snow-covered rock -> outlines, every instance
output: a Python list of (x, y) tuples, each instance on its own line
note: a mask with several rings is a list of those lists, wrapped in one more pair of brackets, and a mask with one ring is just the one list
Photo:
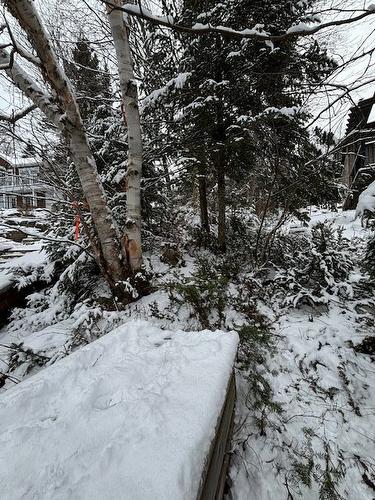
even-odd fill
[(10, 389), (0, 396), (0, 479), (2, 500), (39, 499), (67, 500), (72, 499), (190, 500), (196, 499), (205, 459), (215, 432), (215, 428), (224, 401), (238, 342), (237, 334), (218, 331), (186, 332), (172, 332), (163, 330), (143, 321), (126, 323), (106, 335)]
[(368, 187), (359, 195), (358, 203), (356, 209), (356, 216), (363, 215), (366, 210), (371, 212), (375, 212), (375, 181), (370, 183)]

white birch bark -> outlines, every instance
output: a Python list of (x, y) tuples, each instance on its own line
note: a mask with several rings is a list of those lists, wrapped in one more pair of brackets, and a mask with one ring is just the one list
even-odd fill
[[(120, 245), (118, 231), (107, 203), (105, 194), (98, 176), (95, 160), (91, 152), (71, 85), (59, 63), (51, 45), (49, 37), (38, 15), (33, 0), (2, 0), (4, 4), (26, 32), (39, 57), (44, 78), (51, 86), (57, 97), (57, 104), (36, 85), (15, 62), (7, 71), (16, 86), (22, 90), (67, 136), (76, 170), (83, 190), (84, 195), (89, 207), (98, 241), (100, 266), (112, 288), (116, 288), (116, 283), (126, 279), (125, 264)], [(2, 57), (5, 57), (2, 50)]]
[[(107, 12), (116, 52), (119, 76), (128, 135), (128, 159), (127, 182), (127, 217), (124, 242), (130, 267), (133, 272), (138, 270), (142, 264), (141, 227), (141, 189), (142, 167), (142, 140), (137, 87), (134, 77), (133, 62), (129, 42), (129, 28), (124, 19), (124, 13), (107, 5)], [(122, 0), (114, 0), (112, 4), (122, 7)]]

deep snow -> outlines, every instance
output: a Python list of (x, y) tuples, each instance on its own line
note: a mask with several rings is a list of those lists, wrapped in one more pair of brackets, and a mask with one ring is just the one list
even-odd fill
[[(359, 344), (365, 336), (374, 335), (375, 302), (373, 297), (342, 300), (333, 296), (326, 307), (316, 308), (287, 309), (274, 321), (273, 330), (276, 341), (276, 353), (268, 358), (264, 371), (272, 388), (274, 401), (281, 405), (282, 413), (268, 411), (265, 420), (265, 434), (260, 432), (254, 417), (254, 411), (246, 404), (249, 390), (247, 381), (239, 377), (237, 419), (231, 474), (233, 485), (230, 498), (234, 500), (329, 500), (372, 500), (375, 496), (374, 483), (375, 461), (375, 366), (373, 357), (354, 352), (353, 345)], [(314, 210), (311, 214), (310, 227), (318, 222), (327, 221), (343, 228), (344, 237), (355, 238), (359, 247), (370, 233), (362, 227), (360, 219), (354, 219), (354, 211), (336, 212)], [(350, 277), (353, 285), (362, 275), (357, 267)], [(307, 473), (310, 468), (310, 487), (303, 483), (302, 476), (308, 484)], [(329, 491), (331, 478), (335, 486)]]
[[(248, 404), (249, 381), (238, 372), (238, 401), (231, 470), (232, 488), (227, 500), (338, 500), (373, 500), (375, 491), (371, 486), (375, 481), (374, 451), (375, 447), (375, 373), (373, 359), (368, 355), (356, 353), (352, 346), (360, 343), (365, 336), (374, 335), (375, 299), (359, 291), (351, 298), (343, 299), (337, 296), (327, 296), (328, 303), (317, 308), (307, 307), (294, 308), (282, 306), (281, 299), (274, 300), (272, 304), (259, 304), (259, 309), (270, 321), (276, 349), (259, 368), (270, 384), (273, 392), (273, 399), (283, 410), (279, 413), (267, 410), (264, 416), (264, 433), (260, 432), (255, 410)], [(0, 332), (2, 344), (23, 342), (23, 347), (47, 356), (50, 364), (78, 347), (73, 341), (77, 328), (86, 335), (89, 342), (131, 318), (152, 318), (152, 323), (168, 330), (200, 330), (199, 320), (185, 303), (176, 310), (170, 308), (170, 299), (167, 291), (162, 289), (132, 304), (124, 312), (97, 312), (89, 302), (78, 304), (70, 316), (66, 316), (63, 296), (54, 287), (49, 308), (37, 307), (17, 311), (11, 323)], [(354, 288), (363, 276), (360, 266), (361, 252), (371, 231), (361, 225), (361, 220), (352, 211), (343, 213), (312, 208), (309, 212), (312, 220), (307, 228), (294, 221), (282, 229), (287, 232), (309, 232), (317, 222), (329, 222), (343, 230), (343, 236), (351, 240), (354, 247), (358, 248), (355, 268), (351, 273), (348, 285)], [(150, 261), (154, 271), (159, 273), (159, 283), (165, 283), (174, 278), (166, 266), (154, 256)], [(230, 330), (244, 321), (235, 310), (226, 310), (226, 327)], [(190, 276), (196, 264), (193, 257), (185, 255), (185, 267), (178, 268), (179, 275)], [(30, 376), (27, 359), (11, 374), (20, 379)], [(0, 347), (0, 370), (6, 370), (7, 349)], [(44, 297), (35, 293), (29, 300), (36, 303)], [(329, 487), (330, 477), (334, 483), (332, 492), (324, 492), (323, 487)], [(8, 380), (2, 390), (12, 387), (14, 380)], [(25, 406), (22, 411), (26, 420), (29, 411)], [(191, 414), (179, 414), (183, 422)], [(101, 413), (116, 412), (115, 406)], [(157, 314), (153, 314), (152, 307), (158, 305)], [(182, 358), (178, 357), (176, 365), (184, 360), (185, 353)], [(10, 391), (22, 389), (23, 383)], [(198, 392), (194, 400), (199, 401), (201, 396)], [(162, 369), (158, 374), (169, 376)], [(155, 455), (153, 459), (158, 466), (158, 459)], [(168, 497), (178, 500), (185, 497)], [(231, 292), (236, 292), (233, 282)], [(34, 367), (32, 373), (42, 368)], [(19, 450), (25, 446), (20, 441)]]
[(129, 322), (3, 393), (0, 398), (0, 479), (2, 500), (92, 499), (109, 500), (125, 498), (133, 500), (196, 500), (204, 463), (224, 400), (238, 342), (237, 334), (218, 331), (186, 332), (174, 332), (162, 330), (146, 322)]

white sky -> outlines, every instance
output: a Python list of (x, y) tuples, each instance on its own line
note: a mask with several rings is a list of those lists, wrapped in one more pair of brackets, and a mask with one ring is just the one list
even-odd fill
[[(352, 25), (346, 25), (338, 29), (319, 35), (320, 41), (326, 43), (330, 51), (337, 61), (347, 60), (352, 55), (357, 55), (375, 45), (375, 14), (365, 20)], [(375, 55), (373, 64), (369, 57), (363, 58), (348, 68), (335, 78), (334, 83), (346, 85), (352, 87), (375, 77)], [(339, 137), (345, 130), (348, 109), (352, 104), (347, 98), (321, 117), (317, 124), (324, 128), (333, 130)], [(2, 77), (0, 83), (0, 111), (8, 112), (15, 108), (22, 108), (26, 103), (14, 89), (11, 84), (6, 83)], [(352, 92), (350, 97), (357, 103), (359, 98), (371, 97), (375, 91), (375, 81), (368, 85)], [(328, 4), (339, 4), (360, 9), (371, 4), (371, 0), (367, 1), (359, 0), (331, 0)], [(323, 109), (327, 104), (327, 96), (310, 100), (310, 105), (313, 112), (317, 112)], [(27, 135), (28, 129), (26, 119), (21, 126)], [(331, 89), (329, 98), (333, 101), (334, 97)], [(335, 91), (335, 96), (342, 92)]]
[[(356, 104), (359, 99), (371, 97), (375, 92), (375, 82), (370, 82), (370, 80), (375, 79), (375, 53), (372, 58), (368, 56), (353, 63), (335, 77), (332, 83), (345, 85), (350, 88), (356, 87), (363, 83), (369, 82), (369, 83), (358, 89), (350, 92), (350, 96), (348, 96), (335, 106), (335, 108), (326, 112), (318, 122), (318, 125), (326, 129), (331, 129), (337, 136), (341, 136), (345, 133), (345, 129), (347, 118), (349, 108), (353, 105), (353, 100)], [(369, 16), (366, 20), (350, 25), (346, 25), (339, 28), (335, 28), (334, 33), (323, 33), (322, 38), (327, 44), (330, 52), (339, 64), (343, 61), (359, 55), (375, 47), (375, 16)], [(363, 0), (353, 0), (347, 4), (359, 9), (371, 5), (371, 1), (364, 2)], [(317, 104), (315, 111), (317, 112), (327, 106), (328, 100), (326, 96), (321, 103)], [(342, 94), (343, 90), (334, 92), (337, 96)], [(333, 94), (330, 98), (330, 103), (334, 98)]]

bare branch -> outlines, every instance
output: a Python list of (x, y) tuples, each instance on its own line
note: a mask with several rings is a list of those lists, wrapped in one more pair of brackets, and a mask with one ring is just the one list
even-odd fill
[(375, 83), (375, 78), (372, 78), (352, 87), (347, 87), (343, 85), (339, 86), (342, 88), (346, 90), (336, 98), (328, 105), (315, 116), (315, 118), (305, 127), (307, 128), (311, 127), (322, 115), (345, 97), (349, 95), (350, 95), (350, 93), (371, 83)]
[(12, 81), (16, 87), (20, 89), (24, 94), (32, 100), (35, 105), (39, 107), (44, 114), (59, 128), (62, 129), (62, 119), (63, 115), (56, 104), (54, 102), (52, 97), (34, 81), (18, 63), (14, 61), (12, 56), (13, 52), (9, 54), (6, 50), (0, 48), (0, 68), (5, 69), (8, 76)]
[(41, 66), (41, 62), (39, 58), (35, 56), (20, 45), (15, 38), (7, 20), (4, 14), (4, 19), (8, 33), (10, 37), (14, 50), (15, 51), (22, 57), (24, 58), (35, 65), (39, 67)]
[(19, 120), (23, 118), (28, 114), (37, 108), (37, 104), (33, 104), (22, 110), (17, 113), (13, 113), (13, 114), (9, 116), (2, 113), (0, 113), (0, 121), (6, 121), (12, 124), (16, 123)]
[(170, 28), (176, 31), (185, 33), (196, 36), (200, 36), (210, 34), (219, 34), (226, 37), (255, 39), (262, 41), (278, 41), (290, 38), (307, 36), (312, 35), (322, 30), (332, 27), (340, 26), (353, 23), (361, 20), (371, 15), (375, 14), (375, 7), (371, 6), (366, 10), (361, 11), (361, 14), (351, 17), (319, 24), (312, 26), (307, 26), (304, 22), (289, 28), (286, 32), (276, 35), (272, 35), (265, 31), (261, 31), (256, 28), (249, 28), (242, 30), (237, 30), (223, 26), (212, 26), (209, 24), (196, 24), (191, 27), (185, 26), (175, 22), (172, 16), (159, 16), (154, 14), (148, 9), (131, 4), (126, 4), (121, 7), (117, 6), (111, 0), (100, 0), (108, 7), (115, 10), (120, 10), (134, 17), (145, 20), (154, 25)]
[(14, 230), (15, 229), (20, 232), (27, 236), (31, 236), (41, 240), (44, 240), (52, 242), (61, 243), (65, 243), (77, 246), (78, 247), (88, 255), (95, 260), (93, 255), (87, 250), (87, 248), (80, 244), (74, 241), (66, 239), (54, 238), (39, 235), (39, 234), (32, 232), (28, 232), (18, 226), (11, 225), (5, 224), (7, 223), (0, 222), (0, 226), (10, 229)]

